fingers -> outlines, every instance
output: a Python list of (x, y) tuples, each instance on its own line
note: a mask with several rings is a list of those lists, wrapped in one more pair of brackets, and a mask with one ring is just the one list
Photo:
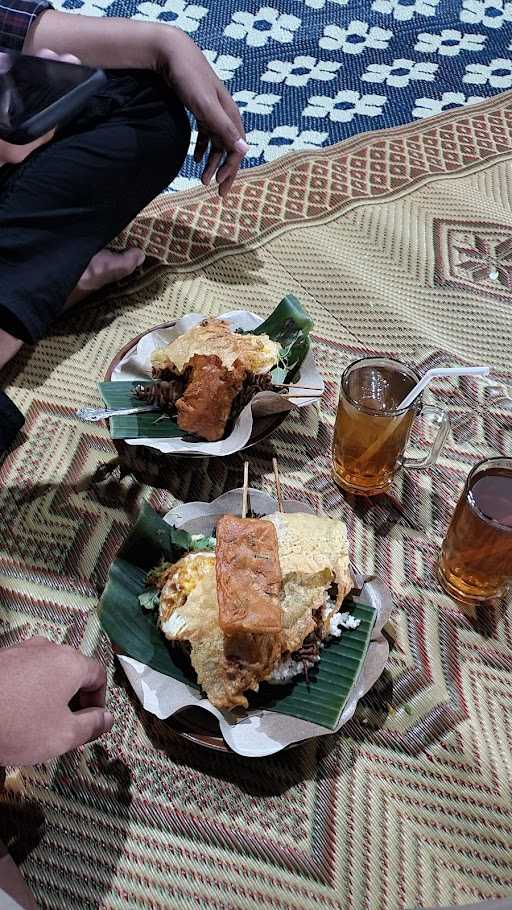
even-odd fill
[(40, 636), (36, 636), (23, 642), (21, 647), (38, 649), (47, 648), (55, 649), (55, 665), (61, 666), (66, 675), (66, 683), (69, 688), (69, 698), (78, 696), (77, 701), (81, 708), (98, 707), (104, 707), (105, 703), (107, 679), (105, 668), (96, 660), (87, 656), (67, 645), (59, 645)]
[(219, 193), (223, 198), (230, 190), (238, 172), (242, 158), (243, 157), (236, 153), (230, 153), (227, 157), (224, 163), (217, 173), (216, 178), (219, 188)]
[(198, 164), (203, 159), (208, 149), (209, 143), (209, 138), (207, 133), (200, 129), (199, 130), (194, 151), (194, 161)]
[(91, 741), (95, 740), (112, 729), (114, 719), (112, 714), (100, 707), (88, 707), (72, 714), (71, 731), (72, 743), (68, 749), (72, 749)]
[[(220, 86), (217, 97), (218, 103), (210, 113), (208, 123), (215, 126), (215, 141), (210, 153), (207, 164), (202, 176), (202, 181), (207, 187), (215, 173), (219, 189), (219, 194), (224, 197), (230, 190), (240, 166), (241, 161), (249, 148), (245, 140), (245, 133), (239, 110), (224, 86)], [(206, 131), (201, 128), (200, 134)]]
[(245, 139), (246, 139), (245, 130), (240, 110), (230, 94), (224, 85), (219, 85), (218, 96), (223, 109), (235, 126), (239, 136), (239, 147), (235, 142), (235, 150), (239, 151), (245, 154), (248, 149)]
[(202, 176), (202, 181), (205, 186), (210, 185), (211, 180), (218, 170), (225, 153), (222, 149), (212, 146), (205, 169)]
[(97, 661), (93, 659), (76, 652), (76, 675), (74, 680), (79, 699), (79, 703), (82, 708), (100, 707), (104, 707), (105, 703), (107, 679), (105, 668)]

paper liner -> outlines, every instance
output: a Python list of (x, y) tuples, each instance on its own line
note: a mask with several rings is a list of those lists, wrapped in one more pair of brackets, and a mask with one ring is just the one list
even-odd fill
[[(261, 757), (271, 755), (294, 743), (336, 732), (352, 717), (360, 698), (369, 691), (384, 670), (389, 656), (389, 646), (381, 631), (393, 611), (390, 591), (381, 580), (373, 578), (365, 582), (361, 597), (378, 612), (366, 657), (334, 731), (316, 724), (266, 710), (250, 711), (240, 719), (227, 711), (220, 711), (199, 695), (196, 689), (175, 680), (127, 656), (119, 655), (119, 659), (131, 685), (144, 709), (161, 719), (165, 719), (188, 707), (200, 707), (217, 718), (224, 739), (231, 749), (243, 757)], [(179, 529), (207, 535), (212, 533), (220, 516), (227, 513), (241, 514), (242, 490), (229, 491), (211, 503), (190, 503), (177, 506), (165, 515), (165, 521)], [(249, 489), (250, 507), (258, 515), (271, 514), (277, 510), (277, 502), (265, 492)], [(285, 512), (314, 512), (309, 504), (293, 500), (284, 500)]]
[[(263, 392), (257, 394), (241, 413), (229, 437), (218, 442), (191, 442), (179, 437), (172, 439), (143, 437), (123, 440), (127, 445), (153, 448), (165, 454), (200, 454), (218, 456), (227, 456), (243, 449), (251, 437), (254, 417), (289, 411), (295, 407), (302, 408), (314, 403), (320, 399), (322, 392), (309, 398), (286, 398), (274, 392)], [(140, 339), (137, 345), (126, 354), (112, 372), (111, 381), (146, 381), (151, 378), (150, 356), (154, 350), (165, 346), (181, 334), (204, 320), (204, 314), (190, 313), (178, 320), (173, 327), (149, 332)], [(323, 380), (315, 364), (314, 357), (310, 350), (301, 368), (297, 382), (306, 387), (324, 389)], [(253, 330), (264, 321), (255, 314), (241, 310), (226, 313), (218, 317), (226, 321), (235, 328)]]

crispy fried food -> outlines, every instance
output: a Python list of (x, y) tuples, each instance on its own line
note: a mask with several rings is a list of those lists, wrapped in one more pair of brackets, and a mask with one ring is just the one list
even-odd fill
[[(346, 528), (340, 521), (303, 513), (278, 513), (261, 520), (223, 517), (217, 527), (217, 553), (190, 553), (173, 566), (162, 568), (159, 574), (161, 627), (168, 640), (190, 642), (190, 660), (211, 703), (220, 709), (247, 708), (246, 691), (257, 691), (260, 683), (271, 676), (284, 660), (299, 652), (305, 665), (310, 655), (312, 665), (319, 652), (321, 639), (327, 637), (332, 617), (353, 585), (349, 564)], [(279, 625), (261, 624), (261, 616), (274, 620), (279, 615)]]
[(195, 354), (214, 355), (219, 357), (224, 367), (231, 370), (237, 360), (246, 371), (258, 374), (268, 372), (279, 361), (280, 346), (266, 335), (243, 335), (235, 333), (225, 321), (212, 318), (198, 324), (165, 347), (154, 351), (151, 357), (152, 366), (158, 370), (169, 369), (176, 373), (182, 373)]
[(260, 681), (269, 675), (280, 655), (280, 639), (274, 635), (249, 635), (226, 637), (219, 625), (215, 580), (215, 553), (191, 553), (179, 561), (166, 575), (166, 581), (160, 596), (160, 626), (165, 636), (172, 641), (189, 641), (191, 646), (190, 659), (200, 684), (207, 694), (210, 702), (220, 709), (247, 707), (248, 702), (243, 693), (247, 690), (257, 691)]
[[(337, 587), (335, 610), (339, 609), (343, 600), (354, 585), (349, 565), (348, 543), (345, 524), (341, 521), (306, 513), (276, 513), (267, 519), (276, 528), (279, 550), (279, 557), (283, 580), (281, 599), (283, 618), (282, 645), (283, 651), (292, 653), (302, 646), (304, 639), (317, 627), (312, 612), (325, 605), (326, 590), (334, 583)], [(325, 635), (329, 634), (329, 618), (326, 614), (325, 621)]]
[(195, 354), (190, 361), (190, 378), (183, 394), (176, 404), (178, 426), (183, 430), (202, 437), (209, 441), (217, 441), (223, 437), (227, 421), (230, 416), (232, 403), (239, 392), (246, 376), (246, 370), (238, 361), (234, 363), (232, 369), (228, 370), (216, 355)]
[(206, 580), (206, 588), (210, 587), (212, 580), (214, 589), (215, 569), (215, 554), (211, 552), (200, 552), (187, 554), (165, 572), (165, 580), (160, 595), (159, 613), (160, 625), (166, 637), (175, 641), (192, 641), (204, 635), (208, 635), (218, 627), (218, 609), (215, 595), (211, 602), (204, 599), (202, 583)]
[(216, 565), (217, 595), (219, 606), (219, 624), (227, 636), (242, 633), (280, 633), (283, 622), (282, 612), (279, 601), (282, 580), (279, 560), (276, 530), (270, 522), (258, 519), (244, 519), (225, 514), (217, 524)]

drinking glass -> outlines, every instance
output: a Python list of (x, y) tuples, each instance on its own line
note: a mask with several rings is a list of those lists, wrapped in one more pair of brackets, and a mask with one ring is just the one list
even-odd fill
[(449, 526), (442, 548), (438, 570), (440, 582), (448, 594), (465, 604), (492, 603), (501, 599), (512, 579), (512, 458), (498, 457), (485, 460), (476, 465), (469, 474)]
[[(385, 492), (390, 486), (394, 476), (401, 469), (426, 469), (435, 463), (446, 437), (449, 427), (448, 417), (440, 408), (422, 405), (420, 397), (404, 410), (399, 408), (400, 404), (421, 378), (412, 368), (397, 361), (383, 358), (365, 358), (352, 363), (343, 373), (334, 436), (332, 460), (334, 480), (340, 487), (355, 494), (374, 495)], [(421, 415), (438, 423), (438, 430), (429, 452), (424, 457), (416, 459), (404, 456), (415, 418)]]

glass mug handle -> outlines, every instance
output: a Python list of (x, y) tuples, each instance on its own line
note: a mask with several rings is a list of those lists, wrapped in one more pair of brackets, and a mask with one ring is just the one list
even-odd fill
[(422, 457), (416, 458), (404, 457), (402, 460), (402, 466), (406, 469), (425, 469), (435, 464), (446, 439), (450, 427), (448, 415), (441, 408), (434, 406), (423, 406), (421, 410), (417, 416), (423, 416), (431, 420), (439, 425), (438, 430), (429, 452)]

